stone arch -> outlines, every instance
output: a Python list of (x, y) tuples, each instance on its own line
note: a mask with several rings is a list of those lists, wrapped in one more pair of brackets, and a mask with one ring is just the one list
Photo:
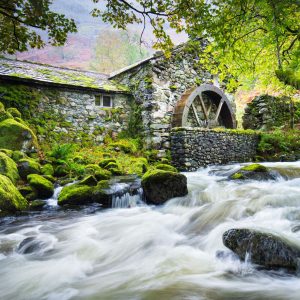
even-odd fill
[(221, 126), (228, 128), (236, 128), (236, 119), (230, 102), (224, 92), (215, 86), (210, 84), (204, 84), (199, 87), (193, 88), (185, 92), (177, 103), (173, 112), (172, 127), (198, 127), (211, 128)]

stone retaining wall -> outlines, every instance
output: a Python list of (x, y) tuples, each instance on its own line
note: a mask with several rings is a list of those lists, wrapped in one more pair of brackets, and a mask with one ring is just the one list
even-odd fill
[(174, 128), (171, 132), (171, 152), (173, 165), (181, 171), (194, 171), (201, 167), (216, 164), (224, 164), (232, 162), (243, 162), (250, 161), (255, 157), (257, 146), (259, 140), (258, 135), (254, 134), (242, 133), (226, 131), (222, 132), (197, 128)]

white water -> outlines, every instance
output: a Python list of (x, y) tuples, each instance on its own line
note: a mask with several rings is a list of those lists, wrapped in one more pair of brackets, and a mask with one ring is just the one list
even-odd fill
[[(267, 164), (292, 174), (296, 178), (285, 180), (281, 178), (274, 182), (238, 182), (222, 180), (226, 177), (208, 174), (213, 169), (231, 170), (237, 166), (216, 167), (186, 174), (188, 178), (189, 193), (187, 197), (173, 199), (161, 207), (136, 206), (131, 208), (116, 208), (91, 214), (65, 211), (46, 217), (33, 215), (25, 220), (18, 219), (2, 224), (0, 231), (0, 299), (47, 299), (51, 300), (78, 299), (203, 299), (207, 300), (224, 299), (300, 299), (300, 278), (277, 272), (258, 271), (249, 261), (241, 262), (229, 255), (219, 259), (216, 255), (217, 251), (229, 251), (222, 245), (222, 235), (227, 229), (239, 227), (258, 228), (284, 236), (300, 245), (300, 231), (293, 232), (300, 223), (300, 175), (300, 162)], [(39, 243), (37, 247), (28, 254), (24, 254), (27, 245), (20, 247), (20, 243), (27, 237), (33, 237), (29, 243)], [(116, 205), (126, 207), (131, 203), (127, 195), (126, 206), (116, 200)]]

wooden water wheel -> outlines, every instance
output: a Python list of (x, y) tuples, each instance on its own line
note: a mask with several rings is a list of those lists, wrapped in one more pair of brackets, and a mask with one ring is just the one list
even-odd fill
[(185, 92), (175, 107), (173, 116), (172, 127), (193, 127), (212, 128), (217, 127), (236, 128), (235, 116), (230, 103), (225, 94), (218, 88), (212, 85), (205, 84), (195, 88), (194, 88)]

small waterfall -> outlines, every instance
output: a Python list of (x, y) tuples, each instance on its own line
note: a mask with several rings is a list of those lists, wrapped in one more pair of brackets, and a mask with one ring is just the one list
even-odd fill
[(113, 196), (112, 201), (112, 208), (128, 208), (146, 204), (142, 201), (143, 197), (143, 192), (142, 188), (138, 189), (138, 190), (136, 195), (131, 195), (128, 192), (123, 195), (119, 196), (117, 195)]

